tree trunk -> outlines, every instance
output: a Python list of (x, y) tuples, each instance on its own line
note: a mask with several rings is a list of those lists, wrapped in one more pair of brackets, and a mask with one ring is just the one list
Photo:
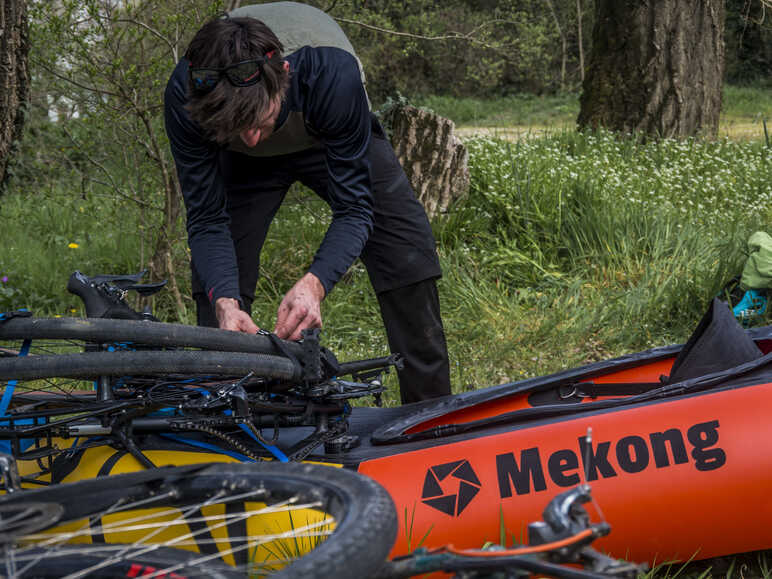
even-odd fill
[(25, 0), (0, 0), (0, 184), (4, 183), (8, 176), (7, 169), (9, 160), (14, 147), (21, 137), (24, 118), (23, 108), (29, 93), (29, 76), (27, 60), (28, 48), (28, 39)]
[(580, 102), (581, 108), (577, 123), (582, 128), (605, 127), (615, 131), (637, 132), (652, 136), (681, 137), (703, 134), (713, 136), (717, 134), (721, 100), (721, 87), (724, 65), (724, 0), (659, 0), (652, 2), (641, 0), (597, 0), (590, 61)]
[(430, 219), (440, 213), (446, 213), (451, 205), (467, 193), (470, 181), (468, 165), (468, 151), (461, 141), (454, 135), (454, 122), (428, 111), (411, 106), (396, 106), (390, 114), (391, 140), (397, 155), (419, 200), (423, 205)]

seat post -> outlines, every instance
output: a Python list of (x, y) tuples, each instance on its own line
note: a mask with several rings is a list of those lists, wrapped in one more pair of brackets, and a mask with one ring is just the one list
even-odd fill
[(108, 376), (100, 376), (96, 381), (97, 402), (103, 402), (115, 400), (112, 388), (112, 379)]

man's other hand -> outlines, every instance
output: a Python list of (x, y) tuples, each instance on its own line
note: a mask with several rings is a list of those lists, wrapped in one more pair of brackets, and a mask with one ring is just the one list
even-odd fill
[(318, 278), (309, 272), (302, 277), (284, 297), (278, 309), (276, 326), (273, 332), (283, 339), (297, 340), (301, 338), (301, 330), (308, 328), (322, 328), (321, 303), (325, 296), (325, 290)]
[(215, 311), (219, 326), (222, 329), (234, 331), (238, 331), (252, 334), (256, 333), (259, 329), (248, 314), (240, 309), (237, 299), (221, 297), (217, 299), (215, 303)]

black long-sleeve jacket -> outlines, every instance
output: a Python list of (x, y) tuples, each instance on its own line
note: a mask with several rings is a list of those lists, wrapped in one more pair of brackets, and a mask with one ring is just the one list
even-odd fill
[[(279, 142), (289, 125), (301, 118), (306, 133), (297, 146), (302, 149), (315, 139), (324, 146), (329, 178), (328, 200), (332, 211), (332, 221), (309, 269), (321, 282), (327, 294), (360, 253), (372, 229), (373, 220), (370, 169), (367, 153), (371, 136), (371, 112), (356, 59), (346, 51), (331, 47), (304, 47), (285, 57), (290, 65), (290, 85), (278, 119), (274, 134), (255, 148), (255, 155), (271, 156), (272, 140)], [(188, 239), (194, 266), (211, 302), (220, 297), (239, 298), (238, 272), (226, 206), (226, 191), (218, 157), (228, 149), (207, 140), (199, 126), (192, 121), (185, 109), (188, 87), (188, 63), (183, 59), (177, 65), (167, 85), (165, 93), (165, 123), (187, 210)], [(261, 176), (255, 174), (255, 184), (258, 191)]]

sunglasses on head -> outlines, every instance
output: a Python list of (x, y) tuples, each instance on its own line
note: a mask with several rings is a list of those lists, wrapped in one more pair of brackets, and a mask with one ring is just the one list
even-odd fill
[(275, 56), (275, 51), (270, 51), (263, 57), (243, 61), (221, 68), (202, 67), (189, 69), (190, 82), (193, 89), (198, 92), (205, 93), (213, 90), (223, 76), (235, 87), (244, 87), (253, 85), (260, 81), (263, 73), (263, 67), (266, 62)]

